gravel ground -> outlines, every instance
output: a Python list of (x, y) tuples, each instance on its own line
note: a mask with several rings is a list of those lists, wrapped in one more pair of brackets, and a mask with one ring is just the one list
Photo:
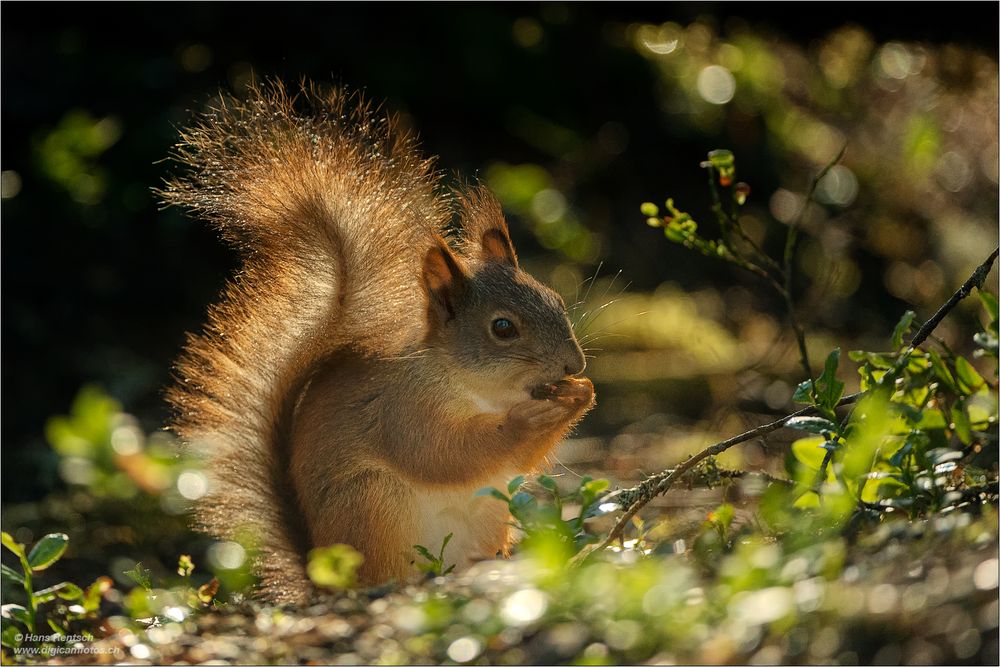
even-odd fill
[[(623, 628), (655, 634), (657, 619), (605, 622), (581, 609), (578, 614), (552, 611), (559, 603), (535, 586), (524, 562), (483, 562), (467, 572), (404, 588), (358, 591), (317, 598), (314, 604), (298, 609), (271, 607), (249, 602), (233, 604), (138, 632), (108, 623), (109, 636), (87, 646), (93, 652), (52, 657), (50, 664), (557, 664), (686, 663), (997, 664), (998, 572), (996, 533), (958, 551), (948, 541), (912, 534), (898, 535), (888, 528), (855, 548), (839, 579), (821, 586), (792, 626), (764, 625), (749, 635), (732, 624), (732, 613), (704, 640), (643, 647), (638, 653), (622, 639)], [(809, 597), (810, 580), (785, 590)]]

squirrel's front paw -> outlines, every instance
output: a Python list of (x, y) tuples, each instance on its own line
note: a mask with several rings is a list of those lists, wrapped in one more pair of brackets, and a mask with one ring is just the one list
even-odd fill
[(592, 382), (585, 378), (568, 378), (555, 383), (536, 387), (532, 392), (533, 399), (516, 404), (508, 414), (508, 422), (515, 428), (536, 432), (550, 430), (572, 421), (585, 411), (594, 402), (594, 390)]
[(575, 403), (584, 403), (588, 404), (594, 399), (594, 388), (592, 382), (586, 378), (567, 378), (555, 383), (540, 385), (531, 391), (532, 398), (538, 400), (552, 400), (569, 401)]
[(561, 423), (567, 421), (572, 411), (564, 402), (555, 400), (539, 400), (535, 399), (522, 402), (514, 406), (507, 415), (507, 425), (513, 432), (533, 433), (552, 430)]

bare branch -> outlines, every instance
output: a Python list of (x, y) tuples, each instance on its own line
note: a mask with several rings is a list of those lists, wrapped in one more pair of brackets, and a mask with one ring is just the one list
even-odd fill
[(984, 282), (1000, 252), (999, 246), (990, 255), (973, 273), (964, 283), (915, 334), (909, 344), (908, 353), (925, 341), (943, 319), (959, 302), (970, 294), (973, 287), (981, 288)]
[(794, 304), (792, 287), (794, 274), (793, 260), (797, 244), (798, 232), (805, 220), (809, 206), (822, 179), (843, 157), (847, 148), (846, 142), (838, 153), (812, 180), (803, 206), (796, 219), (789, 225), (787, 233), (783, 256), (783, 271), (784, 283), (782, 292), (789, 318), (790, 324), (793, 330), (799, 350), (800, 362), (812, 387), (811, 393), (815, 399), (816, 389), (806, 343), (805, 332), (797, 317)]

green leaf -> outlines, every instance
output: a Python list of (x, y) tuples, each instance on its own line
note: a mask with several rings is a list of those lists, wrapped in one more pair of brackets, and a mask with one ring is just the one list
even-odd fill
[(920, 420), (914, 425), (914, 429), (918, 429), (923, 431), (944, 429), (946, 426), (946, 421), (940, 409), (933, 408), (923, 410), (920, 416)]
[(978, 289), (978, 294), (992, 321), (998, 319), (998, 300), (993, 294)]
[(849, 359), (858, 362), (866, 362), (875, 368), (884, 369), (891, 369), (894, 363), (893, 358), (894, 354), (876, 353), (858, 350), (848, 352)]
[(0, 541), (2, 541), (2, 545), (20, 558), (25, 558), (25, 552), (23, 546), (16, 542), (10, 534), (4, 531), (0, 536)]
[(972, 431), (970, 421), (963, 402), (961, 401), (956, 401), (951, 410), (951, 419), (954, 425), (954, 429), (955, 433), (964, 445), (968, 445), (971, 441), (972, 435)]
[(820, 507), (819, 495), (813, 491), (807, 491), (800, 496), (792, 505), (794, 508), (801, 509), (811, 509)]
[(329, 546), (312, 549), (308, 555), (307, 573), (311, 581), (317, 586), (337, 590), (350, 588), (354, 586), (357, 580), (356, 573), (364, 558), (361, 554), (352, 547), (345, 544), (335, 544)]
[(24, 584), (24, 579), (23, 575), (12, 568), (5, 565), (0, 564), (0, 576), (4, 580), (15, 584), (22, 585)]
[(907, 484), (894, 477), (883, 477), (877, 481), (877, 484), (872, 484), (868, 486), (874, 486), (877, 499), (881, 499), (897, 497), (910, 491), (911, 487)]
[(23, 606), (16, 604), (4, 604), (0, 609), (0, 614), (6, 618), (10, 618), (22, 623), (27, 627), (31, 627), (31, 616), (29, 611)]
[(63, 554), (67, 548), (69, 539), (67, 535), (63, 533), (51, 533), (43, 537), (32, 549), (26, 558), (33, 571), (41, 571), (46, 569), (57, 561)]
[(798, 403), (813, 404), (813, 399), (812, 395), (813, 383), (811, 380), (805, 380), (798, 385), (793, 395), (793, 401)]
[(896, 325), (892, 334), (892, 342), (894, 349), (898, 350), (903, 347), (903, 336), (908, 333), (912, 325), (915, 315), (914, 311), (907, 310)]
[(610, 484), (607, 479), (596, 479), (586, 482), (582, 487), (582, 493), (592, 496), (596, 496), (608, 488)]
[(512, 508), (526, 507), (532, 504), (537, 504), (536, 499), (530, 493), (519, 491), (511, 497), (510, 504)]
[(923, 372), (930, 368), (931, 365), (927, 355), (918, 350), (916, 350), (910, 354), (906, 367), (906, 371), (911, 374), (918, 374)]
[(889, 460), (890, 464), (898, 468), (901, 467), (905, 458), (911, 451), (913, 447), (912, 441), (908, 438), (900, 448), (893, 453)]
[(34, 594), (41, 601), (49, 601), (57, 597), (67, 600), (77, 600), (82, 598), (84, 594), (83, 590), (78, 586), (70, 582), (62, 582), (42, 590)]
[(65, 636), (67, 633), (65, 628), (52, 619), (47, 619), (47, 623), (52, 630), (58, 635)]
[(152, 585), (150, 576), (151, 571), (143, 567), (141, 562), (137, 562), (133, 569), (124, 571), (124, 574), (134, 581), (145, 590), (149, 591)]
[(508, 494), (512, 494), (523, 485), (525, 479), (524, 475), (519, 475), (511, 479), (507, 486)]
[(512, 516), (523, 524), (527, 521), (531, 520), (538, 506), (537, 500), (530, 494), (522, 491), (518, 491), (511, 498), (508, 506)]
[(839, 365), (840, 351), (839, 347), (833, 350), (828, 356), (825, 362), (824, 371), (817, 380), (816, 385), (818, 389), (818, 397), (820, 406), (831, 410), (836, 406), (843, 394), (845, 383), (836, 380), (836, 373)]
[(969, 394), (974, 394), (985, 385), (985, 381), (964, 357), (958, 356), (955, 360), (955, 368), (957, 379), (964, 390)]
[(542, 475), (538, 476), (538, 481), (541, 486), (554, 494), (557, 492), (557, 485), (554, 479), (547, 475)]
[(942, 358), (937, 352), (932, 350), (928, 353), (931, 360), (932, 367), (939, 380), (945, 384), (947, 388), (957, 393), (959, 391), (954, 377)]
[(716, 526), (725, 527), (730, 526), (735, 515), (733, 505), (724, 502), (708, 515), (708, 521)]
[(596, 479), (588, 481), (580, 487), (581, 507), (581, 519), (588, 518), (596, 514), (591, 511), (591, 507), (597, 499), (610, 485), (609, 481), (605, 479)]
[(819, 470), (826, 455), (826, 450), (824, 446), (827, 441), (821, 437), (812, 437), (798, 440), (792, 443), (791, 451), (795, 459), (803, 465), (813, 470)]
[(837, 425), (830, 421), (821, 417), (807, 416), (801, 416), (789, 419), (785, 424), (786, 427), (809, 432), (816, 434), (833, 433), (837, 433)]
[(417, 551), (420, 555), (429, 561), (434, 562), (436, 559), (429, 551), (427, 548), (422, 545), (413, 545), (413, 549)]
[(11, 624), (3, 629), (0, 635), (0, 643), (9, 648), (18, 648), (21, 644), (21, 640), (20, 638), (23, 634), (19, 628)]
[(510, 500), (506, 495), (494, 488), (490, 487), (485, 487), (475, 491), (474, 497), (489, 496), (493, 497), (506, 503)]

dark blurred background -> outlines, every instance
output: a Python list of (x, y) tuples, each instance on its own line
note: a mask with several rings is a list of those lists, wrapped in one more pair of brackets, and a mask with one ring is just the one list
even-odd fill
[[(221, 89), (241, 91), (254, 75), (348, 84), (403, 115), (444, 170), (481, 178), (498, 192), (509, 213), (516, 242), (530, 269), (572, 298), (595, 277), (584, 310), (620, 297), (596, 322), (579, 312), (586, 329), (604, 335), (591, 367), (603, 400), (580, 434), (602, 444), (587, 451), (604, 461), (615, 432), (661, 432), (675, 422), (700, 431), (730, 431), (736, 410), (764, 413), (785, 410), (798, 375), (780, 304), (755, 280), (671, 244), (642, 221), (639, 203), (672, 198), (709, 228), (709, 197), (700, 163), (709, 150), (725, 147), (736, 152), (738, 174), (752, 186), (745, 227), (768, 250), (780, 251), (785, 224), (796, 218), (811, 178), (847, 144), (845, 159), (820, 186), (806, 218), (797, 290), (816, 364), (834, 344), (878, 347), (907, 307), (925, 319), (990, 251), (997, 240), (997, 3), (640, 3), (532, 4), (4, 3), (2, 7), (2, 418), (4, 502), (36, 499), (61, 485), (59, 460), (45, 442), (46, 419), (66, 412), (82, 385), (99, 384), (152, 432), (167, 420), (161, 394), (186, 331), (196, 330), (236, 262), (207, 226), (160, 207), (151, 192), (173, 167), (163, 161), (183, 124)], [(962, 350), (978, 317), (972, 303), (938, 333)], [(623, 475), (660, 464), (661, 455), (642, 463), (617, 461)], [(621, 458), (631, 445), (620, 437), (610, 449)]]

